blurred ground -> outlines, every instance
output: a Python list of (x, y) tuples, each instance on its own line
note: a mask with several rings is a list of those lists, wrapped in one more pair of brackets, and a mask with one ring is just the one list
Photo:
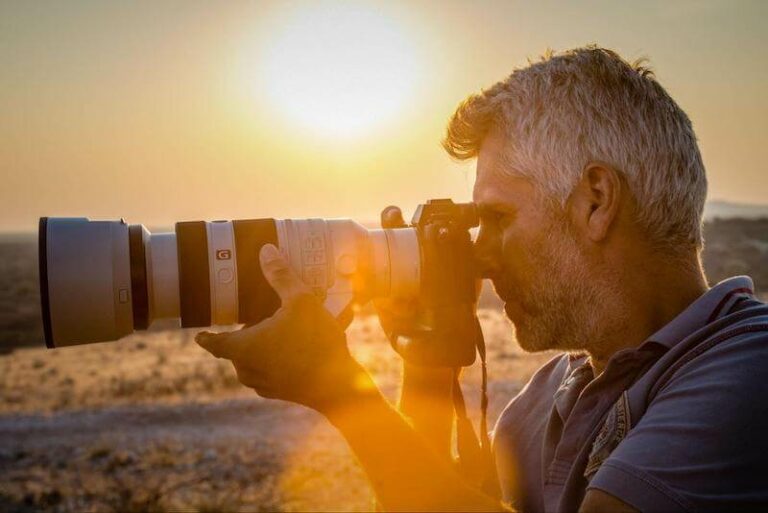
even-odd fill
[[(24, 348), (0, 358), (0, 511), (166, 511), (172, 509), (211, 510), (356, 511), (371, 509), (371, 493), (361, 470), (343, 440), (321, 416), (307, 409), (277, 401), (262, 400), (237, 384), (234, 372), (226, 362), (213, 359), (193, 342), (193, 332), (180, 330), (132, 336), (119, 342), (50, 350)], [(488, 344), (492, 419), (537, 368), (552, 355), (526, 355), (513, 343), (511, 327), (498, 310), (482, 310), (480, 314)], [(369, 370), (391, 400), (396, 401), (401, 366), (373, 316), (361, 316), (350, 326), (348, 339), (353, 353)], [(473, 366), (464, 376), (465, 389), (472, 411), (477, 412), (479, 373)]]

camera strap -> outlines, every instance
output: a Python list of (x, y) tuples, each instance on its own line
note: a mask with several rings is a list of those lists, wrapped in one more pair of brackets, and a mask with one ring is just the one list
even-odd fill
[(462, 474), (476, 486), (492, 496), (499, 497), (500, 493), (495, 463), (493, 458), (487, 424), (487, 411), (488, 405), (487, 382), (486, 348), (479, 320), (475, 317), (476, 331), (476, 347), (480, 357), (481, 365), (481, 387), (479, 437), (475, 431), (471, 421), (468, 417), (464, 397), (459, 378), (462, 368), (454, 368), (452, 388), (452, 397), (456, 421), (456, 451), (458, 455), (458, 465)]

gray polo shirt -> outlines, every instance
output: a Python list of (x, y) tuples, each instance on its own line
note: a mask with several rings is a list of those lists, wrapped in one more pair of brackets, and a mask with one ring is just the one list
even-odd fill
[[(642, 378), (666, 354), (690, 334), (750, 305), (759, 305), (752, 295), (752, 281), (747, 276), (727, 279), (708, 291), (639, 347), (617, 352), (596, 380), (585, 356), (562, 354), (543, 366), (503, 411), (494, 429), (493, 448), (505, 501), (522, 510), (533, 512), (575, 511), (587, 489), (596, 487), (643, 511), (768, 511), (768, 332), (756, 330), (722, 341), (678, 368), (669, 382), (654, 396), (636, 426), (630, 418), (626, 390), (642, 385)], [(754, 323), (768, 321), (765, 316), (745, 322)], [(602, 426), (596, 440), (592, 436), (596, 426)]]

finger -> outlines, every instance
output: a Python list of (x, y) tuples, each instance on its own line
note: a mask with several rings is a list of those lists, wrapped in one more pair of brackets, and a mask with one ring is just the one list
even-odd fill
[(260, 251), (260, 262), (262, 271), (267, 281), (275, 291), (284, 303), (302, 294), (309, 294), (310, 290), (291, 267), (285, 258), (273, 244), (265, 244)]
[(260, 373), (248, 367), (234, 363), (233, 363), (237, 376), (239, 382), (245, 386), (255, 389), (260, 395), (262, 390), (268, 389), (268, 379)]
[(195, 341), (204, 349), (213, 355), (218, 358), (225, 358), (231, 360), (235, 359), (242, 354), (242, 350), (246, 333), (250, 332), (251, 328), (229, 332), (213, 333), (205, 331), (198, 333), (195, 337)]
[(336, 318), (337, 321), (344, 331), (351, 323), (354, 319), (354, 312), (351, 304), (341, 312)]
[(398, 336), (394, 344), (396, 352), (406, 361), (412, 364), (423, 365), (426, 359), (418, 343), (415, 343), (414, 340), (409, 337), (403, 336)]
[(414, 339), (420, 339), (428, 337), (431, 331), (417, 322), (415, 318), (402, 318), (392, 317), (388, 318), (380, 316), (381, 325), (390, 340), (398, 336), (402, 336)]
[(275, 381), (274, 376), (269, 376), (269, 369), (257, 370), (250, 366), (240, 364), (233, 362), (234, 367), (237, 375), (238, 381), (245, 386), (251, 388), (260, 396), (264, 398), (271, 399), (278, 398), (281, 387)]

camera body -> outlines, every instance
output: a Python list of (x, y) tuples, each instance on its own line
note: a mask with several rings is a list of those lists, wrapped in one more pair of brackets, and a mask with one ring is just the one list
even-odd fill
[(122, 221), (91, 221), (85, 218), (40, 218), (39, 247), (41, 299), (46, 346), (53, 347), (116, 340), (161, 319), (178, 319), (181, 327), (241, 324), (254, 324), (272, 315), (281, 303), (261, 272), (258, 255), (263, 244), (275, 244), (307, 285), (334, 316), (354, 303), (361, 304), (378, 297), (416, 299), (420, 307), (420, 322), (439, 339), (451, 340), (435, 354), (434, 366), (459, 366), (472, 364), (475, 357), (476, 272), (473, 259), (470, 229), (479, 223), (474, 204), (441, 199), (426, 202), (418, 207), (409, 226), (369, 230), (349, 219), (257, 219), (207, 222), (197, 221), (176, 223), (174, 232), (151, 233), (141, 225), (129, 225)]

